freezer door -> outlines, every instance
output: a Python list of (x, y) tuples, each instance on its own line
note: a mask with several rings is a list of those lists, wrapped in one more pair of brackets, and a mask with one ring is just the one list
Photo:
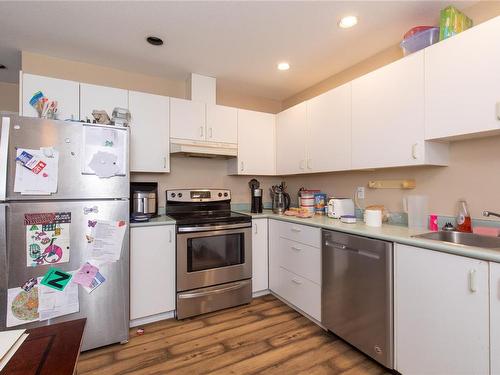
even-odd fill
[[(6, 200), (46, 200), (129, 198), (128, 147), (128, 128), (110, 126), (106, 127), (75, 122), (47, 120), (27, 117), (11, 116), (2, 118), (2, 134), (8, 135), (7, 165)], [(16, 169), (16, 148), (34, 149), (38, 150), (41, 147), (52, 147), (59, 152), (57, 192), (49, 195), (22, 195), (18, 192), (14, 192), (14, 185)], [(93, 174), (82, 174), (83, 169), (89, 169), (86, 165), (89, 160), (85, 158), (84, 133), (85, 128), (102, 129), (107, 129), (111, 132), (124, 132), (125, 140), (124, 175), (119, 175), (108, 178), (100, 178)], [(0, 162), (2, 162), (2, 152), (0, 148)], [(3, 167), (1, 173), (6, 174)], [(0, 184), (3, 180), (0, 176)]]
[[(69, 262), (55, 264), (54, 266), (66, 272), (78, 270), (87, 259), (86, 252), (87, 243), (86, 236), (94, 220), (127, 220), (129, 213), (129, 204), (127, 200), (114, 200), (112, 201), (65, 201), (36, 203), (32, 202), (8, 203), (5, 211), (6, 233), (6, 249), (0, 245), (1, 277), (0, 331), (6, 328), (7, 288), (21, 287), (30, 278), (43, 276), (49, 269), (50, 265), (28, 266), (27, 260), (26, 227), (24, 223), (25, 214), (36, 213), (71, 212)], [(8, 328), (8, 329), (29, 328), (85, 317), (87, 321), (83, 341), (82, 351), (97, 347), (123, 341), (128, 339), (129, 317), (129, 232), (127, 227), (120, 260), (100, 267), (100, 271), (107, 281), (89, 294), (79, 285), (79, 312), (51, 319)]]

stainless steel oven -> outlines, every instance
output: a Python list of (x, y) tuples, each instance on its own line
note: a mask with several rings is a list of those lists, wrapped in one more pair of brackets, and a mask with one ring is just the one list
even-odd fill
[(234, 224), (200, 227), (179, 228), (177, 236), (177, 289), (182, 291), (205, 287), (218, 284), (222, 284), (252, 277), (251, 242), (251, 223)]
[[(209, 202), (205, 190), (203, 203), (196, 201), (186, 202), (182, 205), (176, 204), (169, 208), (169, 215), (176, 219), (177, 228), (176, 249), (176, 287), (177, 291), (176, 310), (177, 318), (180, 319), (250, 302), (252, 294), (252, 244), (251, 217), (230, 211), (228, 194), (224, 200), (224, 190), (215, 192), (215, 198), (213, 202)], [(175, 199), (179, 192), (174, 197), (171, 190), (167, 194), (167, 207), (170, 200)], [(185, 193), (178, 199), (189, 200), (185, 196), (191, 197), (194, 195)], [(217, 199), (221, 195), (223, 199)]]

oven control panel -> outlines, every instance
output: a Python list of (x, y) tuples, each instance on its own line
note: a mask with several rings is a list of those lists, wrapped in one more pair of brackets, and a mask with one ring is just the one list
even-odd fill
[(168, 201), (183, 202), (207, 202), (222, 201), (226, 201), (231, 199), (231, 195), (230, 190), (224, 189), (176, 189), (172, 190), (166, 190), (166, 196)]

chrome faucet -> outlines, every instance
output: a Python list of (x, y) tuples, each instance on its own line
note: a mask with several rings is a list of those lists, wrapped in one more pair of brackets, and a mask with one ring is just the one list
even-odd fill
[(489, 211), (483, 211), (483, 216), (487, 217), (494, 216), (500, 218), (500, 214), (498, 213), (493, 212)]

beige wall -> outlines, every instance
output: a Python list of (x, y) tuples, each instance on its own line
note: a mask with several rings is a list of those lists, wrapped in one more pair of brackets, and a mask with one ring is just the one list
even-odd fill
[(0, 111), (5, 111), (18, 112), (19, 102), (19, 85), (12, 83), (0, 82)]
[[(170, 80), (165, 78), (135, 73), (118, 69), (75, 61), (41, 55), (29, 52), (22, 51), (22, 70), (27, 73), (36, 74), (88, 83), (151, 93), (156, 94), (182, 98), (186, 98), (186, 82), (182, 80)], [(266, 112), (277, 113), (281, 108), (281, 102), (269, 99), (250, 96), (243, 93), (224, 90), (219, 88), (217, 92), (217, 100), (218, 104)]]
[[(500, 211), (500, 136), (491, 137), (450, 143), (450, 165), (446, 167), (422, 167), (400, 168), (373, 171), (343, 172), (290, 177), (285, 179), (291, 192), (296, 196), (296, 192), (302, 186), (312, 189), (320, 189), (331, 196), (346, 197), (353, 197), (355, 188), (359, 186), (364, 186), (366, 190), (365, 204), (383, 204), (391, 211), (402, 212), (402, 197), (407, 194), (423, 194), (428, 196), (430, 208), (433, 213), (444, 215), (455, 215), (456, 204), (458, 199), (465, 198), (469, 204), (472, 217), (480, 218), (483, 210)], [(369, 180), (396, 179), (415, 179), (418, 187), (412, 190), (390, 189), (370, 189), (366, 186)]]
[[(132, 175), (132, 181), (157, 181), (159, 184), (159, 206), (165, 206), (165, 190), (176, 188), (227, 188), (232, 190), (232, 201), (235, 203), (250, 203), (250, 190), (247, 182), (254, 176), (227, 176), (227, 160), (221, 159), (196, 158), (190, 157), (176, 156), (172, 155), (171, 162), (171, 173), (167, 174), (158, 174), (136, 173)], [(261, 186), (264, 190), (264, 202), (270, 202), (269, 190), (270, 186), (280, 182), (280, 178), (276, 177), (262, 177), (255, 177), (261, 182)]]

